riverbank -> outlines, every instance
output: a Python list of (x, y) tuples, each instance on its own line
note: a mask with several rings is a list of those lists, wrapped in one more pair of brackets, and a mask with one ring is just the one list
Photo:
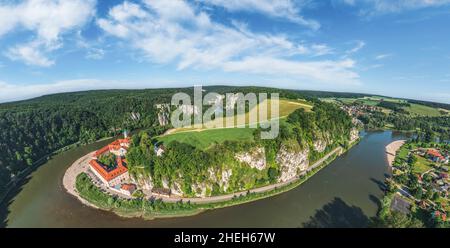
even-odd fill
[[(13, 180), (8, 183), (4, 192), (0, 192), (0, 204), (3, 204), (9, 196), (11, 192), (19, 188), (22, 182), (35, 170), (45, 163), (52, 157), (79, 146), (84, 144), (79, 141), (72, 144), (70, 144), (52, 152), (42, 157), (33, 163), (33, 165), (19, 172)], [(93, 142), (86, 144), (92, 144), (103, 141), (108, 140), (113, 138), (114, 136), (104, 137), (100, 139)]]
[(400, 148), (402, 146), (405, 144), (406, 140), (399, 140), (392, 142), (385, 147), (387, 159), (389, 165), (392, 166), (395, 159), (396, 153)]
[(95, 152), (91, 152), (86, 155), (80, 158), (71, 165), (66, 171), (64, 175), (62, 183), (66, 191), (84, 204), (90, 207), (97, 208), (98, 210), (98, 207), (86, 200), (80, 196), (76, 189), (76, 176), (82, 173), (86, 173), (88, 169), (89, 161), (92, 157), (94, 153)]
[[(73, 164), (69, 168), (64, 175), (63, 184), (66, 191), (88, 206), (112, 212), (122, 217), (140, 217), (147, 219), (188, 216), (192, 216), (207, 210), (229, 207), (262, 199), (283, 193), (297, 187), (328, 164), (345, 151), (342, 147), (338, 147), (311, 165), (307, 170), (297, 177), (288, 181), (240, 192), (218, 196), (202, 198), (157, 197), (153, 196), (148, 196), (142, 199), (127, 199), (123, 197), (112, 197), (112, 195), (117, 195), (117, 193), (112, 194), (107, 190), (99, 189), (86, 174), (88, 171), (88, 163), (91, 153), (88, 154), (79, 159)], [(347, 150), (357, 143), (353, 141)], [(77, 177), (81, 174), (86, 175), (86, 177)], [(156, 200), (157, 206), (153, 205)]]

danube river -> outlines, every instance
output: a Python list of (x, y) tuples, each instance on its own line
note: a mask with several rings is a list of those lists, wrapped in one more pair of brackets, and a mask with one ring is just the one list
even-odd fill
[(383, 195), (383, 182), (389, 171), (385, 153), (385, 146), (394, 140), (403, 139), (404, 135), (387, 131), (364, 133), (361, 142), (356, 145), (349, 151), (338, 158), (299, 187), (283, 194), (254, 202), (232, 207), (208, 211), (192, 217), (161, 219), (147, 221), (139, 218), (121, 218), (112, 213), (87, 207), (80, 203), (77, 199), (66, 193), (62, 185), (62, 179), (65, 171), (75, 160), (89, 152), (105, 145), (108, 141), (100, 142), (82, 147), (78, 147), (53, 157), (49, 162), (42, 166), (33, 173), (30, 180), (23, 186), (19, 192), (7, 205), (3, 205), (2, 223), (8, 227), (362, 227), (367, 226), (370, 218), (376, 215), (380, 199)]

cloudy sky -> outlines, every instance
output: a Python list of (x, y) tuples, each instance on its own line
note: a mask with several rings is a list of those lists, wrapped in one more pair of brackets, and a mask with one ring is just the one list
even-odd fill
[(305, 89), (370, 93), (450, 103), (450, 0), (194, 0), (190, 1), (168, 0), (0, 0), (0, 102), (24, 99), (50, 93), (93, 89), (174, 87), (201, 84), (254, 85), (296, 89)]

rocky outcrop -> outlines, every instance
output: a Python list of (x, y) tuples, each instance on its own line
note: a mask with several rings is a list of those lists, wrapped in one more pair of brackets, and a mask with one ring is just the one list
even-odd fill
[(163, 179), (162, 177), (162, 184), (163, 188), (169, 188), (169, 183), (168, 179), (164, 177)]
[(179, 196), (183, 196), (184, 194), (181, 188), (181, 186), (179, 182), (174, 182), (170, 188), (171, 192), (171, 194), (173, 194)]
[(131, 177), (130, 178), (132, 183), (133, 183), (140, 186), (142, 189), (146, 190), (150, 190), (154, 187), (152, 178), (150, 177), (145, 177), (141, 175), (140, 174), (137, 178)]
[(235, 158), (239, 161), (248, 164), (251, 168), (255, 168), (259, 170), (262, 170), (266, 168), (266, 162), (265, 149), (262, 147), (258, 147), (249, 152), (239, 153), (235, 155)]
[(358, 129), (354, 128), (352, 128), (350, 132), (350, 141), (352, 142), (359, 138), (359, 133)]
[(135, 121), (141, 120), (140, 119), (141, 116), (139, 112), (131, 112), (130, 114), (130, 118)]
[(281, 173), (278, 179), (279, 182), (285, 182), (290, 180), (296, 177), (301, 171), (305, 171), (307, 168), (309, 163), (308, 158), (309, 150), (307, 149), (297, 151), (293, 150), (289, 150), (286, 146), (282, 145), (276, 157), (276, 162), (279, 164)]
[(313, 147), (314, 145), (314, 150), (318, 152), (322, 152), (326, 149), (327, 143), (327, 142), (321, 139), (317, 139), (319, 140), (314, 141)]
[(191, 185), (191, 188), (194, 193), (196, 197), (200, 197), (202, 198), (207, 197), (207, 193), (206, 195), (207, 190), (207, 186), (205, 182), (201, 182), (203, 183), (195, 183)]
[(232, 170), (230, 169), (226, 170), (222, 170), (221, 179), (219, 183), (219, 184), (224, 191), (226, 192), (229, 186), (229, 181), (232, 175)]
[(156, 107), (158, 110), (158, 121), (160, 126), (164, 126), (169, 124), (169, 120), (170, 106), (169, 104), (157, 104)]

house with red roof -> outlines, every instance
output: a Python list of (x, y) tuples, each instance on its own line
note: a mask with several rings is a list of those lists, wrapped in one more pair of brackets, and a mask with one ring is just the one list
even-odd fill
[(127, 138), (123, 139), (119, 139), (96, 151), (94, 157), (96, 158), (103, 154), (110, 152), (116, 155), (117, 156), (125, 156), (130, 144), (130, 138)]
[(426, 154), (427, 158), (428, 158), (434, 162), (441, 162), (445, 161), (445, 159), (439, 151), (435, 149), (428, 149), (427, 153)]
[[(103, 183), (109, 187), (114, 187), (123, 183), (129, 180), (129, 175), (128, 170), (126, 166), (126, 162), (125, 155), (129, 146), (130, 141), (128, 137), (125, 139), (119, 139), (102, 148), (95, 152), (93, 159), (89, 163), (90, 169)], [(100, 162), (97, 158), (103, 155), (107, 155), (109, 153), (116, 155), (116, 163), (113, 165), (105, 165)]]
[(135, 184), (127, 183), (123, 184), (122, 184), (120, 188), (121, 193), (125, 194), (126, 195), (131, 196), (133, 193), (137, 188)]

